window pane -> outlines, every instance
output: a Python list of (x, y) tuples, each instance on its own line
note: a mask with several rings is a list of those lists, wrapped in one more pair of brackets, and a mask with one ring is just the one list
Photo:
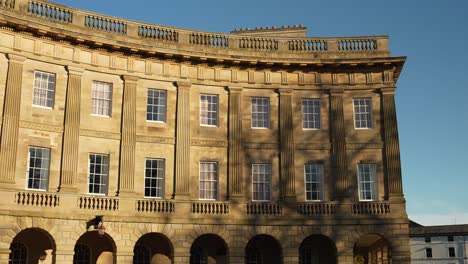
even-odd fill
[(47, 190), (48, 184), (49, 173), (49, 169), (50, 149), (46, 148), (34, 147), (29, 147), (29, 162), (27, 176), (28, 174), (28, 188), (30, 189)]
[(145, 197), (164, 198), (164, 190), (165, 160), (163, 159), (157, 159), (147, 158), (145, 162)]
[(33, 105), (47, 107), (52, 108), (53, 106), (55, 91), (55, 74), (43, 72), (36, 71), (34, 76), (33, 89)]
[(164, 90), (148, 89), (147, 97), (147, 120), (150, 121), (154, 121), (165, 122), (166, 108), (166, 91)]
[(316, 200), (314, 201), (319, 201), (323, 200), (323, 164), (307, 164), (304, 166), (305, 174), (305, 186), (306, 200), (311, 201)]
[(106, 83), (94, 81), (92, 88), (92, 114), (99, 115), (107, 116), (111, 116), (112, 108), (112, 83)]
[(109, 163), (108, 165), (109, 160), (108, 155), (100, 154), (90, 154), (89, 162), (90, 160), (89, 169), (89, 178), (88, 182), (89, 186), (89, 193), (96, 194), (107, 194), (108, 176), (108, 169)]
[(251, 102), (252, 102), (251, 115), (251, 127), (256, 128), (269, 128), (270, 117), (269, 116), (269, 98), (261, 97), (252, 97)]
[(376, 200), (377, 197), (376, 190), (377, 185), (376, 180), (376, 164), (371, 164), (362, 163), (358, 165), (358, 175), (360, 200), (366, 201), (372, 200)]
[(218, 97), (217, 95), (213, 95), (201, 94), (200, 97), (200, 124), (202, 125), (217, 126), (218, 124)]
[(320, 99), (302, 99), (302, 104), (303, 124), (303, 128), (308, 129), (320, 129)]
[(271, 200), (271, 164), (252, 164), (252, 196), (254, 201), (267, 201)]
[(218, 184), (218, 163), (209, 161), (200, 161), (200, 180), (199, 184), (200, 192), (200, 199), (216, 200), (218, 199), (217, 195), (218, 191), (217, 192)]
[(356, 98), (354, 99), (353, 100), (354, 110), (355, 128), (372, 128), (372, 111), (371, 98)]

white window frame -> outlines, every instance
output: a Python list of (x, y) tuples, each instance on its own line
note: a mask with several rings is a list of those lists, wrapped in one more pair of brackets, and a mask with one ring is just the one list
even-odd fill
[[(219, 194), (219, 166), (217, 161), (212, 161), (206, 160), (199, 162), (199, 200), (207, 200), (214, 201), (218, 200)], [(204, 165), (209, 165), (206, 169), (210, 169), (210, 165), (214, 165), (214, 171), (205, 170)], [(212, 174), (214, 175), (214, 179), (211, 177), (205, 178), (205, 176), (209, 176)], [(205, 188), (201, 187), (203, 186), (208, 186)]]
[(217, 127), (219, 118), (218, 119), (219, 105), (219, 96), (214, 94), (200, 94), (200, 125), (202, 126)]
[[(361, 97), (359, 98), (353, 98), (354, 125), (355, 129), (372, 129), (373, 127), (373, 115), (372, 98), (370, 97)], [(363, 106), (365, 109), (361, 112)]]
[[(112, 117), (113, 89), (113, 85), (112, 83), (97, 81), (93, 81), (92, 85), (91, 98), (91, 111), (92, 115), (96, 116), (105, 117)], [(108, 90), (105, 89), (108, 88)]]
[[(359, 201), (377, 201), (377, 196), (378, 198), (377, 191), (378, 184), (377, 181), (377, 165), (374, 163), (358, 163), (357, 166), (358, 185), (359, 197)], [(362, 177), (366, 177), (365, 170), (364, 172), (365, 167), (363, 166), (368, 166), (369, 174), (369, 178), (367, 179)], [(369, 184), (370, 188), (369, 190), (363, 190), (362, 186), (364, 185), (362, 184)], [(362, 195), (365, 193), (370, 193), (371, 198), (367, 198), (367, 196)]]
[[(42, 71), (35, 70), (34, 73), (33, 90), (32, 101), (32, 105), (35, 107), (50, 109), (54, 108), (55, 95), (56, 85), (56, 74)], [(53, 77), (52, 81), (49, 79)], [(47, 104), (50, 102), (50, 105)]]
[[(164, 198), (165, 184), (165, 159), (157, 158), (145, 158), (145, 164), (144, 187), (144, 197), (147, 198), (156, 198), (160, 199)], [(155, 189), (157, 191), (156, 192), (155, 196), (147, 195), (146, 194), (146, 190), (149, 189), (151, 194), (151, 189)], [(147, 186), (146, 181), (147, 180), (156, 180), (156, 185), (153, 187), (151, 183), (150, 186)], [(151, 175), (154, 170), (156, 174), (155, 178), (154, 176), (148, 177), (147, 173), (149, 169)], [(152, 163), (150, 168), (146, 165), (148, 165), (148, 161)], [(156, 163), (156, 167), (152, 167), (154, 161)], [(158, 186), (158, 184), (159, 183), (162, 185)], [(159, 197), (158, 194), (158, 189), (159, 191)], [(161, 168), (158, 166), (161, 165)]]
[[(147, 103), (146, 120), (149, 122), (166, 123), (167, 103), (167, 90), (149, 88), (147, 91)], [(152, 103), (149, 102), (150, 98), (152, 99)], [(149, 111), (151, 107), (152, 111)], [(152, 96), (149, 94), (152, 93)]]
[(317, 130), (321, 129), (321, 103), (319, 98), (303, 98), (301, 102), (302, 108), (302, 126), (304, 130)]
[[(268, 97), (252, 97), (251, 100), (251, 128), (256, 129), (269, 129), (270, 127), (270, 98)], [(259, 108), (263, 108), (263, 106), (267, 110), (263, 109), (259, 112)]]
[[(252, 201), (259, 202), (267, 202), (271, 201), (272, 197), (272, 171), (271, 164), (267, 163), (253, 163), (251, 169), (252, 167)], [(263, 191), (261, 192), (256, 190), (256, 184), (264, 186)], [(259, 169), (263, 167), (264, 174), (259, 172), (255, 173), (256, 167)], [(263, 179), (258, 179), (259, 176), (263, 176)], [(256, 193), (259, 195), (256, 198)]]
[[(50, 170), (50, 155), (51, 153), (50, 148), (39, 147), (35, 146), (29, 146), (28, 151), (28, 157), (26, 177), (26, 189), (28, 190), (43, 191), (47, 191), (48, 189)], [(41, 167), (31, 166), (31, 150), (35, 149), (36, 152), (41, 150), (42, 154), (47, 153), (47, 157), (37, 158), (41, 160)], [(38, 179), (31, 179), (31, 170), (33, 170), (32, 173), (34, 176), (35, 171), (39, 171), (40, 175)], [(29, 183), (31, 181), (36, 181), (34, 180), (39, 180), (39, 187), (35, 189), (33, 183), (31, 187)]]
[[(96, 153), (89, 153), (88, 158), (88, 179), (87, 190), (87, 194), (94, 195), (100, 195), (104, 196), (108, 194), (109, 176), (110, 157), (108, 154)], [(95, 163), (95, 164), (105, 168), (105, 172), (103, 173), (101, 168), (101, 173), (91, 173), (91, 157), (92, 155), (101, 157), (101, 161), (106, 160), (108, 164), (104, 164), (104, 161), (99, 164)], [(104, 191), (103, 192), (101, 188), (99, 192), (90, 192), (91, 182), (91, 178), (92, 176), (96, 176), (101, 177), (100, 179), (101, 183), (104, 178), (105, 184), (98, 184), (99, 187), (104, 189)]]
[[(324, 181), (323, 164), (317, 163), (309, 163), (304, 165), (304, 173), (305, 201), (323, 201), (324, 199)], [(319, 187), (318, 188), (317, 190), (313, 190), (312, 186), (315, 184)], [(314, 193), (316, 193), (318, 198), (319, 199), (314, 199)], [(310, 181), (308, 181), (308, 174), (310, 174)], [(308, 199), (308, 193), (310, 193), (310, 199)], [(307, 173), (308, 169), (309, 166), (309, 169), (310, 173)], [(308, 190), (308, 186), (310, 186), (310, 190)], [(313, 179), (315, 175), (315, 180), (313, 180)]]

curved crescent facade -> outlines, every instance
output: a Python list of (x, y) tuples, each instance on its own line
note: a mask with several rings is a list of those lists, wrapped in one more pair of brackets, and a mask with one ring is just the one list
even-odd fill
[(0, 262), (25, 263), (236, 263), (345, 263), (409, 263), (408, 224), (402, 185), (398, 135), (394, 93), (406, 57), (391, 57), (386, 36), (322, 38), (308, 37), (304, 26), (234, 30), (228, 34), (197, 31), (148, 24), (97, 14), (44, 1), (0, 0), (0, 101), (1, 127), (0, 150)]

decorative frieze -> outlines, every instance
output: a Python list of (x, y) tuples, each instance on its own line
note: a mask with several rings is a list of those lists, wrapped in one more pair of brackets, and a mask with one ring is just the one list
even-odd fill
[(349, 150), (356, 150), (373, 149), (382, 149), (383, 147), (383, 143), (381, 142), (377, 142), (379, 143), (347, 143), (346, 145), (346, 149)]
[(277, 143), (271, 143), (253, 142), (243, 142), (242, 144), (244, 148), (249, 149), (277, 149), (279, 148), (279, 144)]
[(155, 136), (151, 136), (137, 135), (136, 137), (136, 141), (139, 142), (154, 143), (165, 144), (174, 145), (176, 140), (174, 139), (176, 138), (159, 137)]
[(296, 143), (295, 145), (295, 149), (300, 150), (330, 150), (331, 148), (331, 144), (329, 143)]
[(120, 133), (116, 133), (104, 131), (91, 130), (85, 129), (80, 129), (80, 136), (94, 137), (107, 139), (120, 140)]
[(52, 132), (57, 133), (62, 133), (64, 130), (62, 126), (58, 126), (46, 124), (37, 123), (25, 121), (20, 121), (19, 123), (19, 127), (29, 129), (44, 131)]
[(223, 148), (228, 146), (228, 142), (224, 141), (207, 140), (197, 139), (192, 139), (191, 141), (191, 145), (194, 146), (213, 147), (219, 147)]

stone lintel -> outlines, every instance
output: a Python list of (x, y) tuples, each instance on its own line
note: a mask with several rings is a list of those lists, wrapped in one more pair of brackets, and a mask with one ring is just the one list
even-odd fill
[(227, 86), (227, 90), (228, 89), (230, 93), (241, 93), (243, 89), (243, 87), (239, 86)]
[(394, 87), (384, 87), (386, 88), (381, 88), (380, 91), (382, 95), (394, 95), (396, 91), (396, 88)]
[(84, 71), (84, 69), (82, 68), (71, 66), (66, 66), (66, 70), (68, 71), (69, 75), (75, 75), (82, 76), (82, 75)]
[(281, 95), (292, 95), (292, 94), (294, 90), (295, 89), (289, 88), (280, 88), (279, 90), (278, 88), (278, 93)]
[(344, 89), (330, 89), (329, 91), (331, 96), (342, 96), (344, 92)]
[(136, 76), (130, 75), (122, 75), (122, 79), (126, 82), (124, 83), (131, 83), (136, 84), (139, 80), (140, 78)]
[(24, 62), (27, 58), (23, 56), (15, 54), (9, 53), (8, 52), (7, 56), (10, 62), (22, 63), (20, 64), (24, 63)]
[(189, 89), (192, 85), (192, 83), (188, 81), (179, 81), (175, 82), (176, 87), (179, 89)]

